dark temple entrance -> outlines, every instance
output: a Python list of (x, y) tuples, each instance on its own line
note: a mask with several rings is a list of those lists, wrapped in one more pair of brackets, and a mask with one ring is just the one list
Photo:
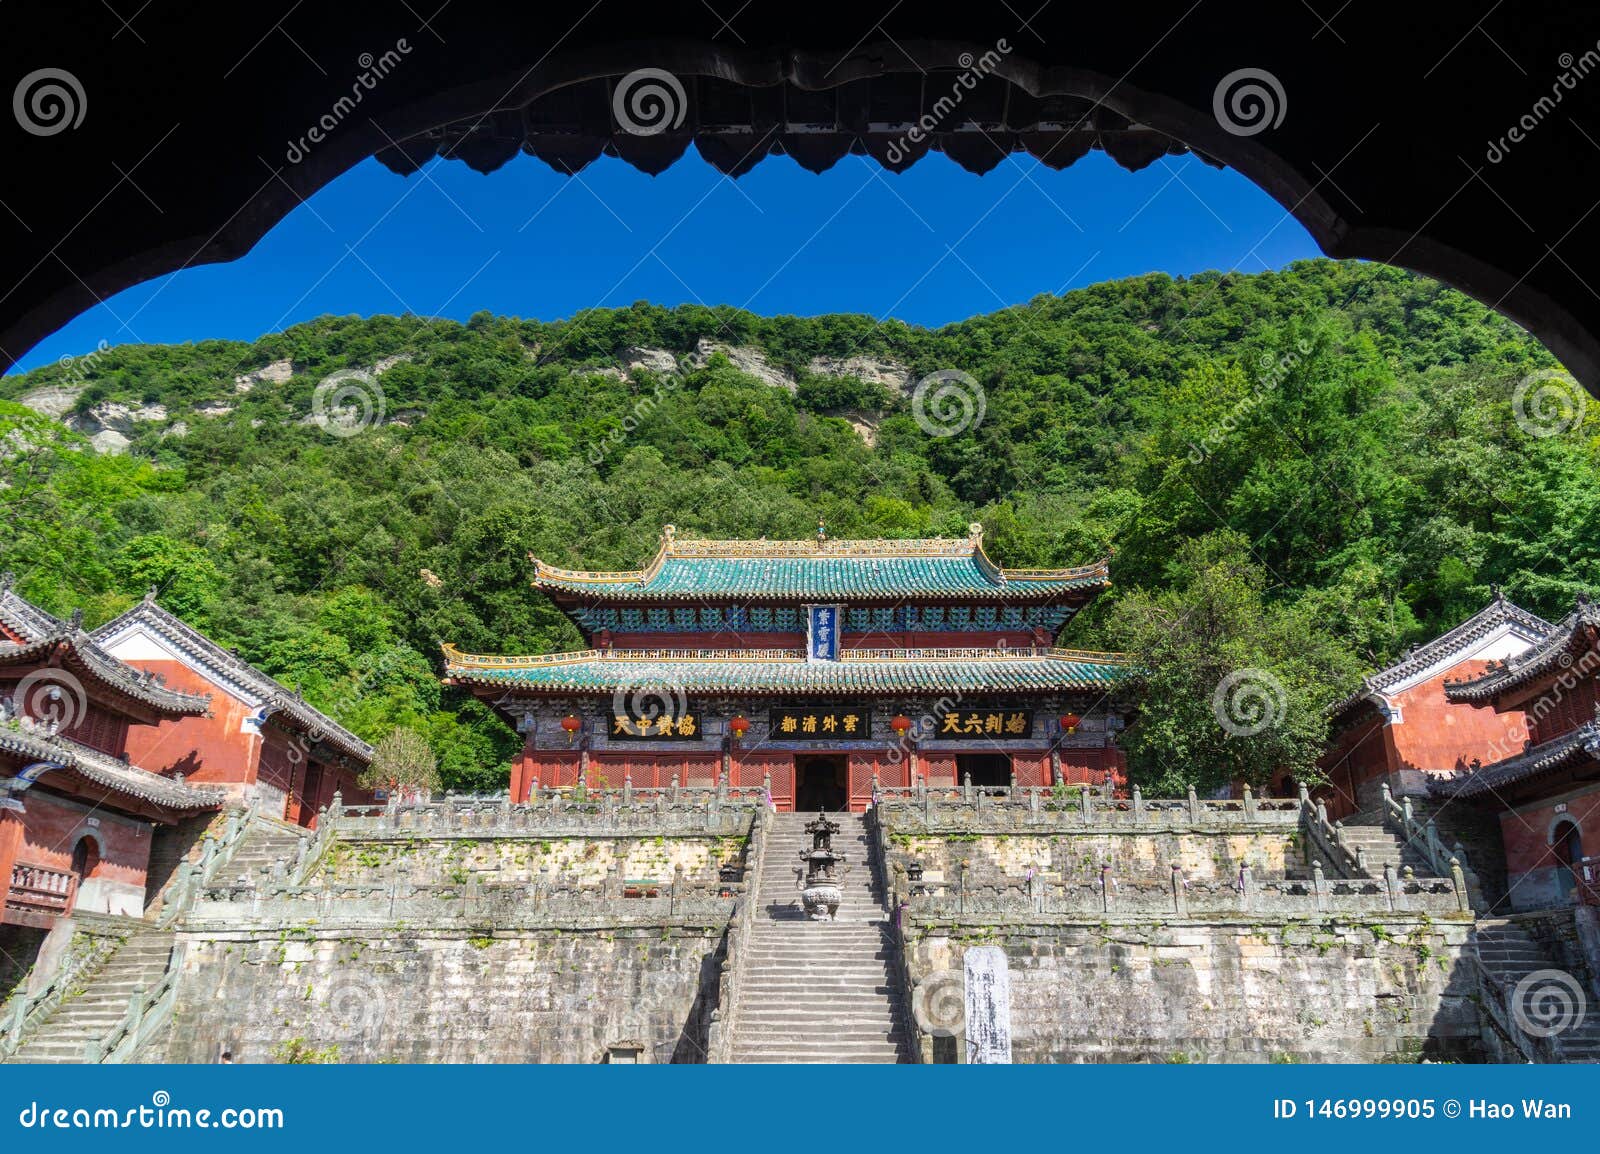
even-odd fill
[(957, 784), (965, 784), (969, 776), (973, 787), (1008, 787), (1012, 785), (1012, 763), (1009, 755), (994, 753), (957, 755)]
[(797, 755), (795, 761), (795, 803), (797, 811), (838, 811), (847, 808), (848, 800), (846, 759), (841, 756), (823, 756)]

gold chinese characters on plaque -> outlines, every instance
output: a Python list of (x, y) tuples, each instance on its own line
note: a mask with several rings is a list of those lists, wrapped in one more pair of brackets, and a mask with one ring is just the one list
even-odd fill
[(988, 740), (1031, 737), (1033, 729), (1032, 712), (1023, 710), (983, 709), (954, 710), (939, 717), (928, 737), (934, 740), (954, 741), (965, 740)]
[(636, 741), (700, 740), (703, 736), (701, 716), (695, 709), (687, 707), (680, 711), (662, 711), (652, 715), (625, 713), (613, 713), (608, 720), (607, 734), (611, 740)]
[(869, 708), (844, 706), (818, 706), (814, 707), (776, 708), (771, 711), (769, 739), (775, 741), (850, 741), (868, 738), (871, 733), (871, 716)]

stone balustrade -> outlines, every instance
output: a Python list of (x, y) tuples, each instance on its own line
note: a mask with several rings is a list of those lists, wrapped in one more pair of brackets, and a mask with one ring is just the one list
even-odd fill
[(183, 930), (197, 932), (316, 924), (320, 930), (339, 926), (362, 927), (404, 925), (447, 928), (489, 926), (499, 929), (534, 929), (558, 925), (660, 925), (686, 919), (726, 923), (744, 886), (744, 882), (711, 882), (687, 879), (680, 871), (670, 879), (643, 883), (626, 881), (614, 870), (602, 886), (582, 885), (546, 876), (530, 885), (480, 884), (475, 878), (453, 885), (418, 885), (394, 881), (361, 885), (324, 884), (298, 885), (269, 881), (258, 885), (249, 878), (204, 890), (189, 911)]
[(1108, 869), (1093, 879), (1062, 882), (1034, 876), (1015, 883), (967, 885), (964, 868), (952, 882), (907, 883), (897, 878), (897, 891), (904, 884), (905, 915), (917, 920), (966, 919), (1041, 922), (1105, 917), (1166, 919), (1237, 914), (1308, 918), (1319, 914), (1382, 915), (1398, 912), (1472, 916), (1467, 886), (1458, 866), (1449, 879), (1417, 878), (1387, 866), (1380, 877), (1369, 879), (1325, 879), (1319, 862), (1308, 880), (1254, 878), (1248, 869), (1241, 869), (1235, 882), (1189, 881), (1176, 866), (1168, 878), (1118, 878)]
[(1025, 829), (1036, 832), (1146, 832), (1164, 829), (1224, 830), (1267, 827), (1291, 829), (1300, 823), (1302, 804), (1298, 799), (1257, 799), (1247, 789), (1242, 799), (1199, 799), (1192, 790), (1184, 799), (1145, 799), (1135, 786), (1129, 798), (1114, 798), (1092, 787), (1017, 788), (964, 786), (953, 789), (934, 788), (920, 782), (911, 788), (879, 789), (875, 795), (882, 822), (893, 832), (906, 834), (952, 832), (971, 834)]
[(748, 833), (754, 815), (766, 802), (760, 789), (690, 788), (638, 791), (627, 789), (542, 791), (535, 800), (512, 804), (506, 796), (448, 796), (436, 801), (354, 807), (343, 805), (340, 796), (319, 817), (319, 843), (333, 836), (345, 841), (461, 837), (467, 838), (632, 837), (688, 835), (742, 836)]

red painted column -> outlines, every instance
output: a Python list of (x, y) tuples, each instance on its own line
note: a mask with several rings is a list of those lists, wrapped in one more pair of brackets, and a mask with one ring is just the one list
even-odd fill
[(524, 748), (513, 762), (509, 787), (511, 801), (515, 803), (526, 801), (530, 783), (529, 779), (534, 755), (534, 735), (531, 731), (526, 734)]
[(0, 888), (0, 917), (3, 917), (4, 898), (9, 892), (14, 865), (22, 843), (23, 823), (22, 802), (18, 799), (3, 797), (0, 801)]

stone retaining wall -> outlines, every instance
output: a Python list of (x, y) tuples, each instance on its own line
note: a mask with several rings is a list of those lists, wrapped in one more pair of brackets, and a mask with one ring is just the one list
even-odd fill
[(905, 928), (910, 977), (920, 984), (943, 972), (962, 970), (964, 950), (973, 945), (999, 945), (1009, 960), (1013, 1057), (1016, 1062), (1412, 1062), (1424, 1057), (1471, 1060), (1482, 1055), (1474, 973), (1461, 959), (1472, 922), (1393, 915), (1345, 919), (1218, 918), (1145, 922), (1056, 923), (929, 921), (914, 917)]
[(721, 866), (740, 862), (746, 839), (742, 836), (566, 836), (560, 837), (406, 838), (339, 840), (329, 846), (313, 877), (335, 883), (372, 883), (398, 877), (415, 884), (465, 883), (472, 875), (486, 883), (530, 883), (558, 878), (577, 884), (601, 884), (609, 874), (618, 873), (624, 879), (652, 879), (664, 883), (680, 872), (688, 878), (715, 879)]
[(641, 1047), (640, 1062), (703, 1062), (711, 1000), (714, 996), (724, 923), (661, 917), (656, 924), (584, 929), (427, 928), (398, 922), (367, 928), (290, 927), (279, 929), (185, 931), (179, 938), (184, 957), (175, 1015), (163, 1055), (141, 1055), (143, 1060), (214, 1063), (226, 1049), (236, 1062), (286, 1061), (289, 1046), (315, 1054), (319, 1060), (348, 1062), (597, 1063), (618, 1043)]
[(1238, 829), (1199, 830), (1176, 828), (1145, 830), (980, 833), (958, 835), (891, 833), (893, 864), (900, 869), (913, 862), (922, 864), (928, 882), (952, 881), (964, 863), (969, 883), (979, 885), (1024, 879), (1031, 871), (1038, 876), (1065, 881), (1097, 877), (1107, 864), (1118, 877), (1162, 877), (1177, 863), (1186, 878), (1197, 881), (1233, 880), (1242, 866), (1263, 878), (1306, 877), (1309, 869), (1298, 830), (1274, 827), (1260, 830)]

